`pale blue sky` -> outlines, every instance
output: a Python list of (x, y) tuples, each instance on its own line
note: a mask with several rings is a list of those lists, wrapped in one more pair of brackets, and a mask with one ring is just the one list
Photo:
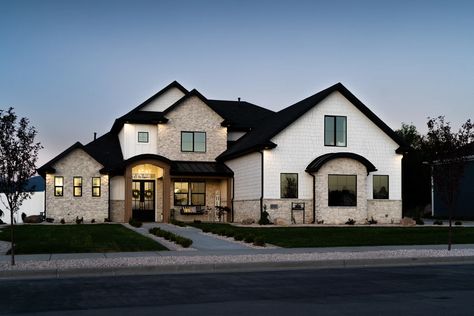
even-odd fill
[(426, 117), (444, 114), (456, 127), (468, 118), (474, 118), (474, 1), (173, 1), (12, 1), (0, 0), (0, 108), (14, 107), (19, 115), (29, 117), (40, 133), (39, 139), (45, 147), (39, 156), (41, 165), (76, 141), (87, 143), (95, 131), (101, 135), (110, 129), (114, 119), (130, 110), (173, 80), (177, 80), (189, 89), (196, 88), (208, 98), (223, 99), (242, 99), (275, 110), (288, 106), (337, 82), (341, 82), (395, 130), (403, 122), (413, 122), (420, 130), (425, 131)]

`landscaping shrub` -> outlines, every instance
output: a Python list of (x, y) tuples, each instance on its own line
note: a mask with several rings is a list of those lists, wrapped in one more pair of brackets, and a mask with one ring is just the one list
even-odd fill
[(269, 219), (269, 213), (267, 211), (263, 211), (261, 215), (261, 217), (258, 222), (259, 225), (267, 225), (271, 224), (270, 220)]
[(108, 218), (104, 218), (104, 223), (108, 223), (112, 221)]
[(83, 222), (83, 217), (79, 218), (77, 215), (75, 220), (76, 224), (82, 224)]
[(235, 240), (238, 241), (242, 241), (244, 239), (244, 235), (240, 234), (236, 234), (234, 237)]
[(187, 225), (183, 222), (175, 219), (171, 219), (170, 222), (171, 224), (182, 227), (184, 227)]
[(142, 226), (142, 222), (134, 219), (132, 218), (130, 218), (129, 223), (132, 226), (138, 228)]
[(65, 224), (65, 221), (63, 217), (60, 221), (61, 224)]
[(374, 220), (372, 216), (371, 219), (366, 222), (371, 225), (372, 224), (377, 224), (377, 220)]
[(95, 223), (95, 219), (92, 219), (91, 222), (93, 225)]
[(349, 225), (353, 225), (357, 222), (353, 219), (349, 218), (347, 222), (344, 224)]
[(253, 243), (253, 245), (257, 246), (261, 246), (263, 247), (265, 246), (265, 242), (263, 238), (264, 237), (256, 237)]
[(212, 230), (208, 227), (203, 227), (202, 230), (204, 233), (207, 233), (211, 231)]
[(195, 219), (193, 222), (196, 224), (200, 224), (203, 222), (200, 220)]
[(255, 237), (254, 236), (250, 234), (250, 235), (245, 236), (244, 241), (247, 243), (253, 243), (255, 239)]
[(54, 222), (54, 218), (46, 218), (45, 221), (49, 223), (53, 223)]
[(184, 248), (187, 248), (193, 244), (192, 240), (181, 236), (179, 236), (171, 232), (163, 230), (157, 227), (153, 227), (155, 228), (150, 228), (149, 231), (150, 233), (163, 238), (167, 240), (175, 242), (175, 243), (180, 245)]
[(420, 218), (416, 218), (414, 219), (416, 223), (416, 225), (424, 225), (424, 221)]
[(462, 225), (462, 222), (460, 221), (455, 221), (455, 225), (460, 226)]
[(436, 220), (432, 223), (435, 225), (443, 225), (443, 222), (440, 220)]

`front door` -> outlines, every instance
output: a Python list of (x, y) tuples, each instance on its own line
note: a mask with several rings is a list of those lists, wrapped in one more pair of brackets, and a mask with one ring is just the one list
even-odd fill
[(144, 222), (151, 222), (155, 221), (155, 181), (143, 180), (134, 180), (132, 184), (132, 218)]

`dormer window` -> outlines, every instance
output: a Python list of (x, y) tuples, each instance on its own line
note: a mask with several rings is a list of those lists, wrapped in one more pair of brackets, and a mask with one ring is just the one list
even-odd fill
[(325, 146), (347, 147), (347, 118), (344, 116), (325, 116), (324, 129), (324, 142)]
[(138, 142), (141, 143), (148, 143), (149, 141), (149, 133), (147, 132), (138, 132)]
[(198, 152), (202, 153), (206, 152), (206, 133), (204, 132), (181, 132), (181, 151), (184, 152)]

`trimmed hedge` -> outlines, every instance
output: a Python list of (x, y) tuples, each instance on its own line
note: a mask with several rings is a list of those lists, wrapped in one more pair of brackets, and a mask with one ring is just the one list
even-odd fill
[(191, 246), (193, 242), (192, 240), (175, 234), (171, 232), (164, 230), (163, 230), (158, 227), (154, 227), (149, 229), (149, 233), (159, 237), (161, 237), (169, 241), (171, 241), (182, 246), (183, 248), (187, 248)]

